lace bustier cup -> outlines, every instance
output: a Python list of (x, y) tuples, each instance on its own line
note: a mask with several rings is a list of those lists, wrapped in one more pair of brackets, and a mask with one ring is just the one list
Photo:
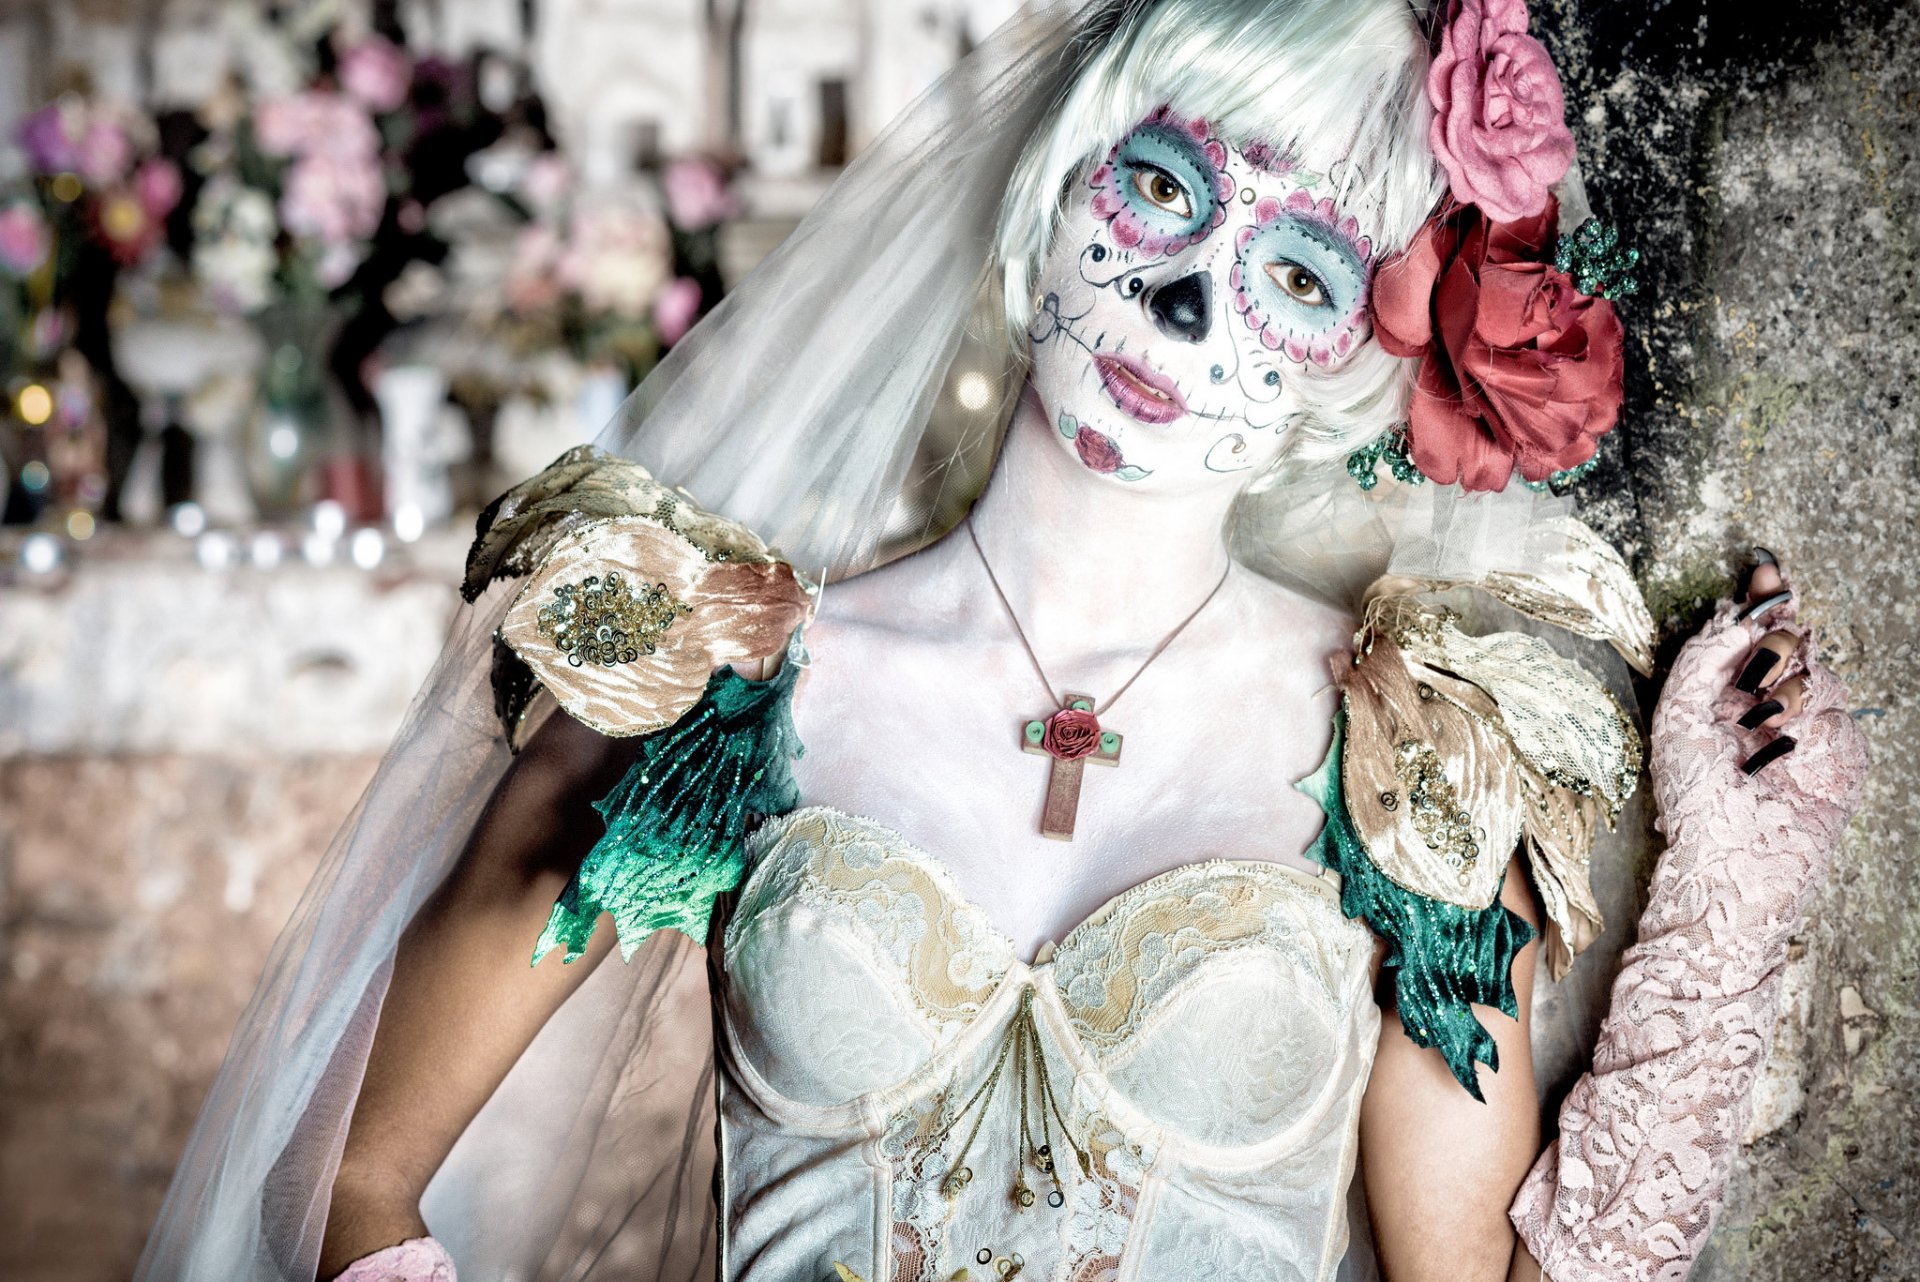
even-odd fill
[(1359, 1100), (1370, 1070), (1380, 1019), (1369, 988), (1370, 934), (1340, 911), (1337, 880), (1262, 861), (1211, 861), (1173, 869), (1117, 897), (1030, 964), (964, 899), (940, 861), (874, 822), (811, 806), (767, 823), (752, 839), (752, 868), (723, 936), (722, 1029), (723, 1276), (731, 1282), (834, 1278), (836, 1262), (873, 1282), (988, 1277), (1015, 1261), (1021, 1278), (1069, 1280), (1188, 1277), (1330, 1279), (1347, 1247), (1346, 1193), (1354, 1168)]

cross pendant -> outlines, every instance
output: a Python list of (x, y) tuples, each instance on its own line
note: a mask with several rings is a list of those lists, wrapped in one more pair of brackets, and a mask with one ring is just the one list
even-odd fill
[(1084, 767), (1088, 761), (1110, 766), (1119, 764), (1123, 736), (1103, 729), (1094, 715), (1095, 703), (1089, 695), (1066, 694), (1064, 707), (1049, 718), (1026, 721), (1022, 744), (1027, 753), (1052, 757), (1048, 787), (1041, 822), (1041, 834), (1048, 838), (1065, 841), (1073, 840)]

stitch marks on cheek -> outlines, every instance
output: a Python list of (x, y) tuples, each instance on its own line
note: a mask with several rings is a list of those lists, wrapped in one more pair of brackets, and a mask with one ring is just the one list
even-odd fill
[(1152, 475), (1152, 470), (1127, 463), (1117, 444), (1109, 437), (1090, 426), (1080, 423), (1075, 416), (1063, 412), (1058, 416), (1057, 429), (1063, 438), (1072, 442), (1082, 463), (1092, 471), (1127, 482), (1138, 482)]

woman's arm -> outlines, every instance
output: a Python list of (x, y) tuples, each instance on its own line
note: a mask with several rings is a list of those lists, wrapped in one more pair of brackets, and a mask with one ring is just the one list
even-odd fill
[(604, 737), (571, 718), (557, 713), (535, 734), (505, 775), (447, 881), (429, 898), (402, 938), (333, 1191), (318, 1275), (329, 1279), (363, 1255), (426, 1234), (418, 1204), (430, 1179), (465, 1128), (549, 1018), (601, 960), (614, 942), (612, 930), (598, 931), (585, 957), (565, 967), (556, 957), (535, 968), (527, 964), (556, 898), (600, 836), (604, 825), (590, 804), (613, 789), (633, 755), (633, 741)]
[[(1668, 848), (1656, 869), (1637, 939), (1624, 955), (1590, 1072), (1577, 1082), (1560, 1112), (1560, 1138), (1542, 1155), (1511, 1211), (1530, 1252), (1515, 1262), (1514, 1278), (1532, 1282), (1543, 1263), (1554, 1282), (1637, 1282), (1684, 1277), (1713, 1227), (1751, 1106), (1751, 1092), (1771, 1042), (1788, 944), (1823, 881), (1863, 789), (1868, 757), (1864, 737), (1846, 711), (1844, 686), (1816, 657), (1811, 637), (1791, 624), (1791, 605), (1756, 619), (1739, 617), (1730, 603), (1680, 653), (1655, 714), (1651, 766)], [(1780, 583), (1769, 566), (1753, 576), (1752, 595), (1765, 600)]]
[[(1506, 1211), (1539, 1150), (1539, 1102), (1534, 1083), (1529, 1040), (1529, 1004), (1539, 939), (1520, 950), (1512, 972), (1520, 1019), (1511, 1019), (1491, 1007), (1474, 1006), (1474, 1014), (1491, 1032), (1498, 1048), (1499, 1072), (1479, 1069), (1484, 1104), (1464, 1092), (1437, 1050), (1416, 1046), (1391, 1010), (1383, 1020), (1378, 1053), (1361, 1109), (1360, 1152), (1378, 1257), (1388, 1282), (1497, 1282), (1506, 1276), (1516, 1237)], [(1543, 918), (1518, 855), (1507, 868), (1500, 901), (1537, 929)]]

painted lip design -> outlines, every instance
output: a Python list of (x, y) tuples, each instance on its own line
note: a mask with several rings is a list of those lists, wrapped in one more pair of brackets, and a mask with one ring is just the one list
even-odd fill
[(1101, 353), (1093, 357), (1094, 366), (1107, 393), (1121, 410), (1141, 422), (1156, 425), (1169, 424), (1189, 414), (1188, 406), (1172, 381), (1135, 358), (1117, 353)]

